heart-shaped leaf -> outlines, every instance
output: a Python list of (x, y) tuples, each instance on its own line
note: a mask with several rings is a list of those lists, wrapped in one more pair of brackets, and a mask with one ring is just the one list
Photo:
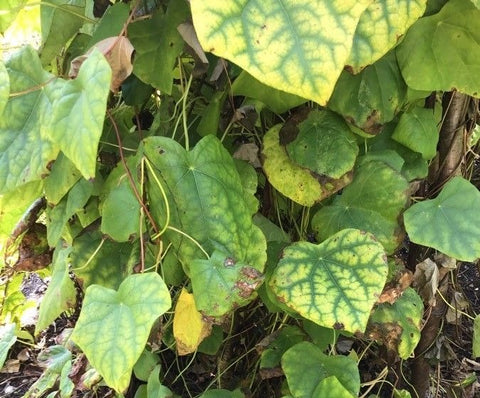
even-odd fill
[(480, 193), (476, 187), (466, 180), (460, 177), (455, 177), (446, 184), (439, 195), (434, 199), (417, 203), (410, 207), (404, 214), (405, 227), (411, 241), (425, 246), (434, 248), (449, 256), (462, 261), (473, 261), (480, 257)]
[(273, 274), (270, 283), (279, 300), (306, 318), (322, 326), (354, 332), (364, 332), (372, 308), (381, 292), (386, 280), (387, 272), (386, 257), (382, 247), (372, 235), (355, 229), (346, 229), (334, 235), (319, 245), (315, 245), (307, 242), (299, 242), (287, 247), (284, 251), (283, 256)]
[(376, 61), (397, 44), (398, 40), (417, 19), (422, 16), (425, 11), (427, 0), (380, 0), (372, 3), (361, 16), (355, 32), (351, 53), (347, 63), (352, 70), (356, 73), (368, 65), (372, 64)]
[[(282, 358), (282, 368), (285, 373), (290, 391), (294, 397), (302, 397), (309, 398), (329, 396), (334, 397), (357, 397), (360, 390), (360, 378), (357, 364), (353, 358), (338, 355), (332, 356), (325, 355), (320, 348), (309, 342), (300, 342), (285, 352)], [(319, 388), (324, 391), (326, 386), (322, 387), (320, 385), (331, 377), (335, 377), (337, 382), (328, 381), (326, 385), (332, 385), (341, 384), (336, 388), (327, 395), (320, 395), (316, 393)], [(335, 395), (334, 391), (340, 391), (349, 395)]]
[(388, 253), (393, 252), (400, 242), (402, 237), (402, 232), (399, 224), (398, 217), (408, 201), (408, 183), (398, 172), (383, 162), (375, 160), (369, 161), (367, 156), (356, 170), (353, 182), (344, 189), (341, 195), (337, 196), (330, 205), (322, 207), (314, 216), (312, 220), (312, 227), (319, 241), (323, 240), (335, 233), (345, 228), (356, 228), (370, 232), (378, 239)]
[(320, 175), (325, 175), (332, 178), (339, 178), (348, 172), (352, 170), (359, 150), (357, 145), (355, 136), (342, 118), (333, 112), (326, 110), (316, 110), (309, 113), (307, 119), (302, 122), (298, 125), (298, 135), (294, 140), (286, 145), (287, 152), (289, 156), (295, 163)]
[(196, 307), (206, 315), (216, 317), (222, 316), (236, 308), (246, 305), (256, 297), (256, 290), (263, 281), (263, 276), (257, 269), (242, 263), (235, 261), (237, 260), (218, 251), (214, 251), (211, 257), (207, 260), (193, 260), (190, 271)]
[[(247, 193), (252, 198), (251, 187), (244, 188), (235, 164), (231, 156), (214, 135), (208, 135), (198, 142), (193, 150), (188, 152), (174, 140), (164, 137), (150, 137), (144, 140), (144, 150), (147, 157), (154, 167), (155, 176), (166, 192), (170, 206), (170, 225), (193, 238), (210, 254), (217, 248), (240, 263), (249, 265), (262, 272), (266, 259), (266, 242), (261, 230), (252, 223), (252, 213), (257, 209), (252, 200), (245, 200)], [(187, 272), (194, 259), (205, 258), (205, 255), (192, 240), (175, 231), (167, 230), (165, 235), (173, 244)], [(166, 213), (165, 200), (154, 177), (150, 172), (148, 188), (153, 216), (163, 226), (166, 221)], [(197, 308), (201, 309), (200, 302)]]
[(98, 50), (94, 50), (82, 66), (76, 80), (63, 82), (61, 89), (56, 93), (57, 99), (52, 109), (51, 122), (52, 128), (49, 134), (49, 138), (58, 145), (65, 155), (71, 160), (86, 179), (94, 178), (96, 165), (98, 143), (102, 132), (112, 72), (110, 67), (105, 58)]
[(480, 11), (470, 1), (458, 0), (447, 1), (439, 13), (420, 19), (409, 30), (397, 50), (398, 61), (404, 78), (408, 85), (413, 89), (431, 91), (440, 90), (449, 91), (454, 89), (473, 96), (478, 96), (480, 92), (480, 81), (475, 78), (480, 72), (480, 15)]
[(157, 318), (170, 308), (171, 304), (169, 292), (161, 277), (157, 273), (133, 274), (124, 280), (117, 291), (97, 285), (92, 285), (87, 288), (80, 315), (71, 338), (83, 351), (92, 365), (102, 376), (107, 384), (118, 392), (122, 392), (128, 387), (132, 369), (144, 349), (151, 327)]
[(286, 2), (275, 0), (242, 0), (234, 2), (220, 2), (213, 0), (191, 0), (193, 22), (199, 39), (204, 49), (234, 62), (263, 83), (281, 90), (313, 100), (320, 104), (325, 104), (328, 99), (350, 53), (352, 40), (360, 15), (371, 2), (370, 0), (325, 0)]
[(401, 359), (408, 359), (420, 340), (420, 330), (423, 313), (423, 302), (419, 295), (411, 288), (407, 288), (403, 293), (401, 297), (392, 304), (387, 303), (379, 304), (375, 309), (370, 317), (366, 332), (367, 336), (380, 342), (386, 345), (388, 349), (398, 353)]

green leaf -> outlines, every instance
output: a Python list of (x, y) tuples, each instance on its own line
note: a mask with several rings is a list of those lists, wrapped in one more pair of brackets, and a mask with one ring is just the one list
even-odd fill
[(160, 369), (160, 365), (157, 365), (151, 373), (148, 379), (147, 388), (147, 392), (148, 398), (173, 398), (173, 394), (171, 390), (161, 384), (159, 379)]
[(74, 308), (76, 301), (76, 292), (74, 284), (69, 275), (68, 257), (71, 251), (71, 247), (62, 248), (61, 246), (57, 246), (52, 264), (52, 277), (44, 296), (41, 302), (39, 311), (38, 320), (35, 326), (35, 335), (46, 328), (62, 313), (70, 308)]
[(218, 317), (222, 316), (236, 308), (246, 305), (256, 297), (255, 291), (262, 282), (263, 278), (262, 274), (255, 268), (237, 261), (236, 259), (216, 250), (208, 260), (193, 260), (190, 269), (190, 273), (195, 301), (196, 309), (204, 314), (208, 316)]
[(11, 348), (16, 341), (16, 334), (15, 336), (16, 324), (14, 323), (7, 323), (7, 324), (0, 326), (0, 369), (2, 368), (7, 357), (9, 349)]
[[(262, 271), (266, 260), (266, 242), (261, 230), (252, 223), (252, 204), (245, 200), (246, 193), (234, 162), (230, 155), (215, 136), (209, 135), (198, 142), (193, 150), (188, 152), (179, 144), (173, 140), (165, 137), (149, 137), (144, 140), (144, 150), (147, 157), (156, 169), (155, 173), (167, 194), (170, 207), (170, 225), (193, 237), (209, 253), (216, 249), (225, 253), (240, 263), (248, 265)], [(178, 257), (188, 272), (192, 260), (205, 257), (204, 253), (189, 239), (175, 231), (167, 230), (165, 235), (179, 252)], [(165, 204), (156, 181), (149, 172), (148, 184), (152, 213), (161, 226), (165, 225)]]
[(371, 1), (333, 0), (300, 1), (287, 3), (276, 0), (261, 1), (255, 0), (244, 0), (220, 3), (214, 0), (191, 0), (193, 22), (200, 42), (205, 50), (232, 61), (261, 82), (280, 90), (313, 100), (322, 105), (326, 103), (343, 68), (350, 53), (353, 36), (360, 16)]
[(402, 115), (392, 135), (392, 139), (396, 141), (415, 152), (421, 153), (424, 160), (429, 160), (435, 157), (439, 135), (435, 118), (432, 109), (416, 107)]
[[(282, 367), (285, 373), (290, 391), (294, 397), (311, 398), (328, 396), (331, 397), (347, 397), (358, 396), (360, 389), (360, 378), (358, 368), (356, 363), (352, 358), (338, 355), (330, 356), (323, 354), (322, 350), (311, 343), (307, 342), (301, 342), (289, 349), (282, 357)], [(330, 394), (324, 395), (320, 395), (316, 393), (317, 389), (324, 392), (327, 385), (335, 388)], [(342, 387), (338, 386), (336, 382), (328, 381), (326, 385), (323, 385), (325, 380), (334, 375)], [(333, 395), (335, 391), (341, 391), (343, 395)], [(344, 395), (344, 391), (351, 395)]]
[(357, 75), (353, 75), (346, 71), (342, 72), (328, 104), (329, 108), (343, 115), (346, 120), (369, 134), (378, 134), (383, 124), (392, 120), (403, 104), (407, 89), (400, 72), (394, 52), (390, 52), (372, 65), (367, 67)]
[(96, 165), (97, 149), (104, 123), (107, 99), (109, 93), (111, 76), (112, 72), (110, 66), (103, 55), (96, 48), (81, 66), (80, 71), (76, 79), (64, 82), (52, 109), (52, 129), (49, 134), (49, 138), (58, 145), (63, 152), (74, 164), (86, 179), (94, 178)]
[(183, 1), (171, 0), (165, 14), (158, 12), (150, 19), (137, 22), (129, 25), (128, 36), (136, 51), (134, 62), (134, 73), (144, 82), (150, 84), (161, 91), (167, 94), (171, 94), (172, 90), (175, 63), (183, 48), (184, 42), (177, 30), (177, 26), (188, 18), (188, 10), (187, 3)]
[(202, 117), (197, 127), (197, 133), (203, 137), (209, 134), (217, 135), (220, 119), (220, 115), (225, 101), (227, 97), (227, 91), (218, 91), (213, 94), (209, 100), (208, 104), (201, 112)]
[(379, 0), (369, 5), (369, 6), (361, 16), (355, 33), (351, 52), (347, 63), (355, 73), (376, 61), (396, 45), (399, 39), (418, 18), (425, 12), (427, 0)]
[(449, 256), (461, 261), (473, 261), (480, 257), (480, 193), (476, 187), (466, 180), (460, 177), (455, 177), (446, 183), (438, 196), (434, 199), (417, 203), (410, 207), (404, 214), (405, 227), (411, 241), (418, 244), (436, 249)]
[(269, 108), (276, 113), (280, 114), (289, 110), (306, 102), (306, 99), (298, 96), (290, 94), (284, 91), (278, 90), (270, 86), (264, 84), (243, 70), (233, 83), (231, 89), (234, 96), (239, 95), (256, 99), (264, 103)]
[(420, 339), (420, 331), (423, 314), (423, 303), (421, 297), (411, 288), (407, 288), (399, 299), (392, 304), (386, 303), (380, 304), (376, 307), (371, 316), (367, 328), (366, 335), (371, 338), (386, 345), (388, 349), (398, 353), (401, 359), (407, 359), (412, 354)]
[(27, 2), (27, 0), (0, 0), (0, 35), (4, 33), (17, 16), (19, 12), (24, 6)]
[(10, 92), (10, 83), (8, 73), (6, 68), (3, 62), (0, 62), (0, 116), (2, 116), (3, 112), (4, 109), (8, 101), (9, 96)]
[(53, 164), (50, 174), (45, 179), (45, 194), (49, 203), (57, 205), (60, 201), (82, 176), (73, 163), (61, 152)]
[(134, 366), (133, 370), (136, 378), (142, 381), (147, 381), (151, 373), (156, 366), (160, 361), (158, 354), (153, 353), (145, 348)]
[(336, 192), (351, 181), (351, 177), (347, 175), (338, 180), (327, 180), (327, 184), (321, 184), (311, 173), (311, 172), (296, 164), (288, 157), (285, 147), (281, 146), (279, 140), (279, 135), (282, 125), (279, 124), (273, 127), (265, 134), (263, 144), (263, 149), (262, 153), (264, 158), (263, 168), (271, 185), (284, 195), (296, 202), (304, 206), (311, 206)]
[[(131, 186), (130, 180), (123, 163), (119, 163), (115, 169), (110, 174), (105, 184), (103, 193), (104, 197), (101, 203), (101, 212), (102, 218), (100, 231), (114, 240), (121, 242), (125, 242), (129, 240), (134, 236), (139, 234), (140, 222), (140, 205)], [(133, 178), (136, 176), (136, 166), (138, 161), (136, 157), (129, 157), (127, 160), (127, 165)], [(137, 180), (134, 182), (139, 193), (140, 191)]]
[(48, 173), (47, 166), (57, 155), (58, 151), (57, 147), (46, 139), (41, 131), (46, 125), (45, 121), (51, 113), (51, 103), (55, 85), (47, 84), (54, 76), (43, 70), (37, 54), (30, 46), (26, 46), (11, 56), (5, 64), (10, 78), (10, 94), (17, 94), (9, 98), (4, 110), (4, 114), (9, 116), (0, 118), (0, 193), (4, 193), (31, 181), (40, 179)]
[(119, 243), (104, 239), (98, 230), (85, 232), (73, 240), (73, 250), (71, 256), (71, 260), (72, 268), (84, 287), (94, 284), (99, 284), (103, 286), (116, 289), (125, 278), (130, 275), (134, 266), (138, 260), (134, 255), (135, 251), (135, 246), (130, 243)]
[(380, 294), (385, 283), (388, 269), (383, 248), (370, 234), (352, 229), (346, 229), (334, 235), (319, 245), (315, 245), (307, 242), (297, 242), (287, 247), (271, 279), (270, 283), (275, 293), (281, 301), (304, 317), (322, 326), (351, 332), (364, 331), (373, 305)]
[(400, 213), (407, 203), (409, 197), (407, 181), (396, 171), (384, 163), (376, 160), (368, 161), (368, 157), (357, 167), (353, 182), (344, 189), (341, 195), (336, 196), (331, 204), (323, 207), (315, 214), (312, 220), (312, 227), (319, 241), (323, 240), (335, 233), (345, 228), (355, 228), (367, 231), (374, 235), (384, 247), (387, 253), (392, 253), (401, 241), (402, 233), (398, 220)]
[(82, 209), (87, 202), (91, 195), (93, 190), (93, 183), (84, 179), (80, 179), (72, 188), (66, 197), (60, 201), (61, 202), (52, 209), (47, 211), (48, 222), (47, 223), (47, 237), (50, 247), (55, 247), (60, 239), (69, 220), (75, 213)]
[(298, 125), (299, 132), (296, 138), (291, 142), (286, 145), (287, 153), (294, 162), (303, 167), (311, 170), (317, 174), (324, 175), (337, 179), (341, 177), (352, 169), (359, 149), (354, 135), (348, 126), (341, 117), (330, 111), (326, 110), (315, 110), (310, 112), (306, 120), (305, 120)]
[(480, 315), (477, 315), (474, 320), (473, 331), (472, 351), (473, 357), (477, 358), (478, 357), (480, 356)]
[(89, 286), (86, 291), (81, 312), (71, 338), (83, 351), (92, 365), (103, 377), (107, 385), (113, 388), (118, 392), (124, 391), (128, 386), (132, 370), (146, 344), (151, 327), (157, 318), (170, 308), (171, 301), (168, 289), (158, 274), (153, 273), (131, 275), (124, 280), (117, 291), (94, 285)]
[(470, 1), (460, 0), (450, 0), (437, 14), (420, 19), (409, 30), (397, 50), (398, 61), (404, 78), (408, 85), (414, 89), (431, 91), (440, 90), (447, 91), (456, 90), (469, 95), (478, 96), (480, 92), (480, 83), (476, 77), (480, 72), (480, 19), (480, 11)]
[(120, 34), (128, 18), (130, 10), (129, 5), (121, 2), (113, 5), (109, 6), (98, 23), (88, 44), (87, 49), (93, 46), (100, 41), (110, 37), (117, 36)]
[[(270, 342), (261, 353), (260, 365), (260, 369), (270, 368), (274, 368), (280, 365), (280, 360), (285, 352), (294, 345), (305, 340), (306, 335), (298, 327), (287, 325), (265, 338), (270, 340)], [(261, 344), (262, 349), (263, 345), (261, 342), (257, 347)]]
[(73, 36), (82, 26), (84, 22), (83, 16), (85, 12), (85, 0), (46, 0), (41, 3), (40, 9), (41, 21), (42, 40), (41, 59), (43, 65), (47, 65), (60, 53), (62, 49)]

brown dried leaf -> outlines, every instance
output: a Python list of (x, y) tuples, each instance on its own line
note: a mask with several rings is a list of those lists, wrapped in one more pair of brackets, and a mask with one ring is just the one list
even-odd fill
[(417, 265), (413, 278), (414, 280), (413, 284), (416, 287), (419, 294), (426, 303), (433, 306), (436, 302), (435, 295), (438, 287), (439, 281), (439, 271), (436, 263), (431, 260), (427, 258), (427, 259)]
[(261, 168), (261, 164), (258, 155), (259, 150), (258, 146), (254, 143), (247, 143), (241, 145), (235, 152), (233, 155), (233, 158), (242, 160), (246, 161), (256, 168)]
[(186, 43), (193, 49), (200, 60), (203, 64), (208, 64), (209, 62), (198, 39), (197, 35), (194, 28), (193, 24), (189, 22), (181, 23), (177, 28), (177, 30), (180, 34)]
[(393, 304), (402, 295), (406, 288), (408, 288), (412, 282), (413, 278), (411, 271), (407, 270), (403, 270), (398, 272), (394, 279), (385, 285), (382, 293), (378, 299), (377, 303), (379, 304), (387, 302)]
[(77, 57), (72, 60), (69, 73), (69, 77), (73, 79), (77, 77), (80, 68), (83, 63), (89, 56), (96, 47), (105, 57), (111, 67), (112, 71), (111, 91), (117, 92), (121, 84), (133, 71), (132, 56), (134, 49), (128, 38), (121, 36), (113, 36), (105, 39), (97, 43), (88, 50), (86, 54)]

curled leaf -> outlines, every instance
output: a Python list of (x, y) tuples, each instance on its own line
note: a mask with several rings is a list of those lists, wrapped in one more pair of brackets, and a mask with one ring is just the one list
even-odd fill
[(80, 68), (83, 63), (91, 54), (94, 48), (96, 48), (104, 55), (112, 70), (111, 91), (117, 92), (121, 84), (133, 71), (132, 57), (134, 50), (134, 48), (127, 37), (121, 36), (114, 36), (102, 40), (89, 49), (85, 54), (72, 59), (69, 74), (69, 78), (76, 78)]

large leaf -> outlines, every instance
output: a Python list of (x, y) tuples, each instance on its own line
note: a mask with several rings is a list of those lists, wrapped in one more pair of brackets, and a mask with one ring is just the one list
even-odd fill
[(378, 239), (388, 253), (393, 252), (400, 242), (402, 237), (398, 218), (408, 200), (408, 183), (399, 173), (382, 161), (367, 161), (368, 158), (357, 167), (353, 182), (344, 189), (341, 195), (337, 196), (331, 204), (320, 209), (314, 216), (312, 220), (312, 227), (320, 241), (345, 228), (355, 228), (370, 232)]
[(347, 63), (353, 71), (357, 72), (366, 66), (374, 63), (389, 50), (396, 45), (398, 40), (417, 19), (421, 17), (426, 7), (427, 0), (379, 0), (369, 5), (369, 6), (361, 16), (354, 37), (351, 53)]
[(8, 73), (6, 68), (3, 62), (0, 62), (0, 117), (2, 116), (3, 112), (4, 109), (8, 101), (8, 99), (10, 92), (10, 83)]
[(413, 352), (420, 339), (420, 330), (423, 313), (423, 302), (419, 295), (411, 288), (407, 288), (401, 297), (392, 304), (387, 303), (379, 304), (370, 318), (367, 328), (366, 335), (386, 345), (388, 349), (398, 353), (401, 359), (408, 359)]
[(100, 41), (110, 37), (117, 36), (120, 34), (128, 18), (130, 9), (128, 5), (122, 2), (117, 2), (116, 4), (109, 6), (96, 26), (89, 42), (85, 49), (90, 48)]
[(103, 128), (107, 99), (109, 92), (111, 77), (111, 69), (105, 58), (98, 50), (94, 50), (83, 64), (76, 79), (65, 82), (57, 94), (57, 98), (52, 109), (51, 131), (49, 133), (49, 138), (58, 145), (63, 152), (74, 164), (86, 179), (95, 178), (95, 173), (98, 145)]
[(383, 124), (393, 119), (396, 114), (400, 109), (405, 99), (407, 88), (400, 72), (394, 52), (390, 52), (372, 65), (367, 67), (359, 75), (353, 75), (346, 71), (342, 72), (328, 104), (329, 108), (343, 115), (348, 121), (369, 134), (376, 134), (380, 131)]
[(69, 275), (68, 257), (72, 247), (63, 248), (57, 245), (52, 265), (52, 276), (50, 282), (40, 305), (38, 320), (35, 326), (35, 335), (47, 327), (63, 312), (75, 306), (76, 298), (76, 292), (74, 284)]
[(476, 77), (480, 72), (480, 11), (470, 1), (462, 0), (452, 0), (447, 3), (438, 14), (423, 18), (413, 25), (398, 48), (397, 55), (402, 74), (408, 85), (414, 89), (431, 91), (440, 90), (449, 91), (454, 89), (473, 96), (478, 96), (480, 92), (480, 82)]
[(354, 135), (348, 126), (341, 117), (330, 111), (326, 110), (317, 110), (309, 113), (308, 118), (298, 125), (299, 131), (297, 137), (291, 142), (286, 145), (287, 152), (290, 157), (295, 163), (320, 175), (325, 175), (334, 178), (339, 178), (348, 172), (352, 170), (359, 149)]
[(279, 135), (282, 125), (276, 125), (265, 134), (263, 144), (263, 157), (264, 161), (263, 166), (265, 172), (271, 185), (280, 192), (294, 201), (305, 206), (311, 206), (336, 192), (351, 181), (351, 177), (347, 175), (338, 180), (327, 179), (326, 183), (322, 184), (318, 179), (313, 176), (311, 172), (293, 162), (289, 157), (284, 146), (280, 145)]
[[(288, 350), (282, 357), (282, 367), (285, 373), (288, 383), (289, 388), (294, 397), (310, 398), (330, 396), (331, 397), (352, 398), (358, 396), (360, 389), (360, 378), (357, 364), (353, 358), (338, 355), (332, 356), (325, 355), (320, 348), (309, 342), (300, 342)], [(332, 376), (335, 377), (343, 388), (335, 387), (328, 395), (318, 394), (316, 390), (326, 391), (320, 385)], [(345, 391), (348, 395), (335, 395), (336, 391)]]
[(4, 114), (9, 116), (0, 118), (0, 192), (11, 190), (30, 181), (37, 180), (47, 173), (47, 164), (55, 158), (58, 152), (57, 147), (43, 137), (41, 130), (51, 112), (51, 101), (54, 89), (52, 84), (46, 84), (54, 77), (43, 70), (37, 54), (31, 47), (26, 46), (10, 57), (6, 64), (10, 79), (10, 90), (13, 95), (5, 106)]
[[(220, 250), (237, 262), (246, 264), (262, 271), (266, 260), (266, 245), (265, 238), (260, 230), (252, 221), (252, 203), (247, 203), (241, 180), (232, 158), (216, 137), (209, 135), (197, 143), (194, 149), (188, 152), (179, 144), (173, 140), (165, 137), (150, 137), (144, 140), (144, 152), (156, 169), (155, 173), (167, 194), (170, 207), (170, 225), (193, 237), (209, 254), (215, 249)], [(195, 243), (177, 232), (168, 230), (165, 234), (179, 252), (179, 257), (187, 271), (193, 259), (206, 257)], [(148, 185), (153, 216), (161, 226), (165, 225), (165, 204), (154, 177), (150, 173)]]
[(416, 107), (402, 115), (392, 135), (392, 139), (400, 143), (413, 151), (421, 154), (424, 159), (429, 160), (433, 158), (436, 154), (437, 145), (439, 137), (436, 120), (432, 109)]
[(188, 10), (187, 3), (183, 1), (171, 0), (165, 14), (158, 12), (150, 19), (134, 23), (129, 26), (128, 36), (136, 50), (134, 65), (134, 73), (144, 82), (150, 84), (165, 93), (171, 94), (174, 75), (174, 67), (176, 60), (183, 48), (184, 44), (183, 40), (177, 30), (177, 26), (188, 18)]
[(42, 2), (40, 9), (41, 15), (42, 41), (41, 58), (44, 65), (49, 64), (59, 53), (63, 47), (83, 25), (84, 21), (83, 15), (85, 12), (85, 0), (46, 0)]
[(411, 241), (425, 246), (434, 248), (449, 256), (462, 261), (473, 261), (480, 257), (480, 193), (476, 187), (466, 180), (460, 177), (455, 177), (446, 184), (439, 195), (434, 199), (417, 203), (410, 207), (404, 214), (405, 227)]
[(119, 392), (124, 391), (128, 386), (132, 369), (144, 349), (151, 327), (157, 318), (170, 308), (171, 304), (169, 292), (161, 277), (157, 273), (134, 274), (124, 280), (117, 291), (109, 289), (96, 285), (89, 286), (86, 290), (81, 312), (71, 338), (83, 351), (92, 365), (103, 377), (107, 384)]
[(190, 272), (195, 300), (197, 309), (208, 316), (218, 317), (222, 316), (236, 308), (246, 305), (256, 297), (256, 290), (263, 280), (263, 275), (255, 268), (237, 261), (233, 258), (226, 255), (218, 251), (214, 251), (211, 257), (207, 260), (193, 260)]
[(365, 330), (371, 309), (381, 292), (386, 280), (387, 266), (385, 254), (382, 246), (369, 234), (355, 229), (346, 229), (334, 235), (319, 245), (315, 245), (307, 242), (298, 242), (286, 248), (280, 261), (272, 276), (270, 283), (279, 299), (304, 317), (322, 326), (354, 332)]
[(361, 14), (371, 2), (370, 0), (325, 0), (286, 2), (275, 0), (262, 1), (256, 0), (242, 0), (234, 2), (220, 2), (213, 0), (192, 0), (191, 4), (193, 20), (198, 37), (204, 49), (234, 62), (263, 83), (284, 91), (325, 104), (328, 99), (350, 53), (354, 33)]

